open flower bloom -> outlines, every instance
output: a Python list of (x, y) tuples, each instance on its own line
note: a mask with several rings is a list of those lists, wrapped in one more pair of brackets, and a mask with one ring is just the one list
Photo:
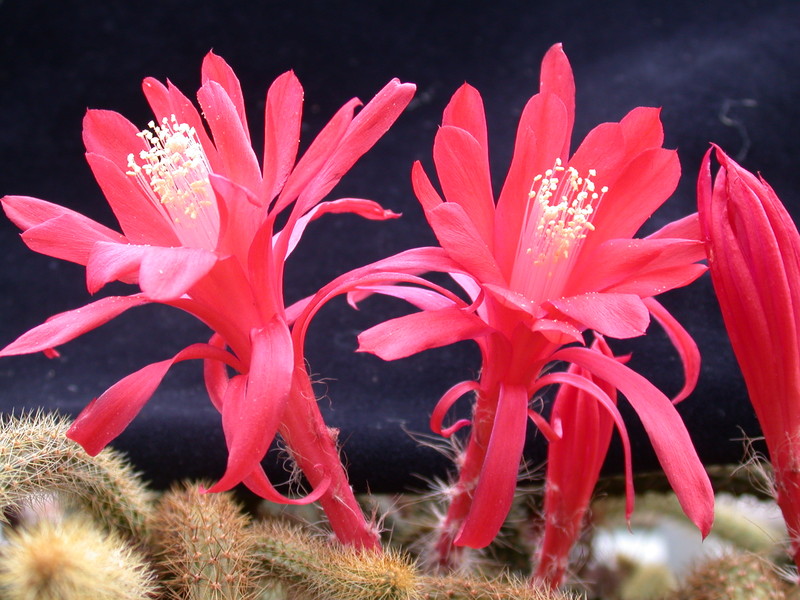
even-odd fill
[[(306, 502), (320, 499), (341, 542), (374, 547), (378, 539), (354, 501), (332, 434), (322, 422), (303, 360), (303, 337), (291, 334), (290, 326), (303, 304), (284, 306), (283, 265), (310, 221), (326, 213), (351, 212), (375, 220), (398, 216), (368, 200), (350, 198), (321, 202), (348, 169), (382, 136), (412, 98), (415, 86), (392, 80), (355, 116), (358, 99), (351, 100), (339, 110), (296, 164), (304, 91), (292, 71), (281, 75), (270, 87), (266, 97), (264, 159), (261, 167), (252, 148), (240, 85), (232, 69), (219, 57), (209, 52), (202, 65), (202, 86), (197, 95), (206, 123), (191, 102), (175, 86), (147, 78), (142, 86), (156, 118), (144, 132), (116, 112), (91, 110), (86, 115), (83, 132), (88, 161), (123, 230), (121, 234), (63, 207), (30, 197), (8, 196), (1, 199), (6, 214), (23, 230), (22, 239), (37, 252), (85, 265), (88, 290), (93, 293), (114, 279), (139, 286), (142, 292), (127, 296), (111, 296), (56, 316), (21, 336), (0, 352), (4, 356), (44, 351), (53, 354), (54, 348), (104, 323), (130, 308), (155, 301), (188, 311), (214, 330), (208, 343), (190, 345), (171, 358), (148, 365), (121, 380), (91, 403), (79, 416), (67, 434), (95, 455), (122, 431), (146, 403), (173, 363), (202, 358), (208, 394), (221, 415), (229, 455), (226, 473), (210, 490), (222, 491), (242, 482), (265, 498), (280, 502)], [(314, 489), (305, 499), (288, 499), (273, 489), (260, 464), (278, 431)], [(275, 220), (281, 212), (287, 215), (282, 230), (275, 231)]]
[[(644, 335), (652, 315), (664, 326), (684, 361), (685, 385), (674, 400), (684, 399), (694, 387), (699, 371), (699, 353), (691, 337), (653, 297), (665, 291), (686, 285), (704, 272), (704, 252), (696, 214), (672, 223), (644, 239), (632, 236), (674, 190), (680, 171), (676, 152), (662, 148), (663, 133), (657, 108), (636, 108), (617, 123), (604, 123), (593, 129), (572, 155), (569, 149), (574, 117), (574, 84), (570, 66), (560, 46), (553, 47), (543, 59), (540, 92), (530, 99), (521, 115), (512, 163), (496, 203), (490, 179), (486, 123), (481, 96), (466, 83), (451, 99), (435, 139), (433, 156), (443, 196), (438, 193), (418, 162), (413, 166), (411, 182), (443, 250), (417, 249), (381, 263), (386, 272), (382, 283), (374, 270), (347, 278), (353, 302), (375, 291), (406, 299), (422, 311), (377, 325), (359, 336), (360, 349), (391, 360), (465, 339), (475, 339), (482, 352), (481, 380), (461, 382), (446, 392), (432, 413), (432, 429), (447, 436), (466, 424), (472, 425), (466, 448), (459, 460), (459, 478), (450, 492), (451, 502), (432, 561), (448, 566), (455, 546), (484, 547), (495, 537), (512, 503), (529, 416), (552, 441), (561, 438), (561, 431), (547, 423), (530, 400), (547, 385), (577, 386), (613, 417), (626, 444), (628, 439), (614, 404), (601, 386), (619, 390), (638, 414), (684, 510), (705, 536), (713, 520), (713, 490), (683, 423), (670, 400), (644, 378), (602, 352), (582, 347), (587, 329), (613, 339)], [(406, 282), (424, 271), (449, 271), (471, 299), (468, 303), (432, 287), (388, 286), (391, 281)], [(476, 395), (472, 419), (443, 426), (446, 413), (459, 398), (471, 391)], [(578, 372), (547, 372), (557, 360), (578, 366)], [(585, 465), (574, 464), (574, 477), (583, 476)]]
[(771, 187), (762, 179), (745, 170), (717, 147), (715, 154), (721, 166), (712, 185), (710, 166), (711, 150), (705, 155), (698, 180), (698, 204), (701, 227), (707, 244), (709, 267), (713, 284), (733, 349), (744, 377), (750, 399), (762, 429), (774, 471), (776, 498), (784, 516), (791, 539), (791, 550), (795, 563), (800, 566), (800, 409), (800, 235), (790, 216)]

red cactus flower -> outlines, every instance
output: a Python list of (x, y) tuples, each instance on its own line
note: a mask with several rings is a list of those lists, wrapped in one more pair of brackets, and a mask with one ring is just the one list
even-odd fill
[[(2, 349), (0, 357), (42, 351), (53, 354), (54, 348), (112, 319), (129, 308), (156, 301), (191, 313), (215, 331), (208, 343), (189, 346), (170, 359), (153, 363), (122, 379), (85, 408), (67, 434), (95, 455), (125, 428), (151, 396), (170, 367), (180, 360), (203, 359), (206, 384), (211, 400), (221, 413), (229, 455), (226, 473), (210, 490), (223, 491), (241, 482), (269, 500), (292, 503), (320, 499), (341, 542), (374, 547), (378, 539), (355, 502), (333, 440), (318, 411), (303, 360), (303, 335), (292, 335), (290, 328), (303, 303), (286, 307), (283, 298), (283, 267), (309, 221), (329, 212), (352, 212), (374, 220), (398, 216), (368, 200), (352, 198), (321, 202), (348, 169), (381, 137), (410, 101), (415, 86), (392, 80), (354, 117), (359, 101), (353, 98), (339, 110), (296, 164), (304, 90), (292, 71), (282, 75), (271, 85), (266, 98), (264, 160), (260, 167), (252, 149), (240, 83), (222, 58), (210, 53), (204, 59), (198, 100), (206, 120), (175, 86), (145, 78), (142, 88), (157, 118), (143, 132), (116, 112), (89, 110), (83, 124), (88, 163), (122, 227), (120, 234), (62, 206), (20, 195), (1, 198), (6, 215), (23, 230), (22, 239), (35, 251), (85, 265), (88, 290), (93, 293), (114, 279), (140, 286), (141, 294), (108, 297), (55, 316)], [(277, 493), (259, 464), (278, 430), (315, 490), (305, 499), (289, 499)], [(275, 220), (280, 213), (288, 214), (283, 228), (275, 232)], [(238, 374), (229, 378), (228, 366)]]
[[(790, 532), (792, 559), (800, 567), (800, 388), (800, 235), (789, 214), (767, 182), (742, 168), (717, 147), (715, 152), (720, 168), (712, 185), (709, 150), (703, 161), (698, 182), (698, 205), (701, 227), (706, 241), (711, 277), (732, 346), (745, 380), (749, 396), (764, 435), (774, 473), (776, 498)], [(765, 365), (765, 357), (769, 357), (769, 366)]]
[[(535, 411), (530, 400), (547, 384), (576, 386), (610, 412), (615, 410), (608, 397), (586, 389), (596, 381), (620, 391), (637, 412), (683, 508), (705, 536), (713, 520), (712, 488), (682, 421), (669, 399), (641, 376), (606, 354), (581, 347), (587, 329), (611, 338), (630, 338), (644, 334), (652, 314), (666, 329), (683, 359), (686, 383), (674, 401), (685, 398), (694, 387), (699, 371), (699, 353), (690, 336), (653, 297), (665, 291), (689, 284), (706, 270), (698, 261), (705, 257), (696, 214), (668, 225), (646, 238), (633, 238), (638, 229), (675, 189), (680, 171), (676, 151), (664, 149), (658, 109), (635, 108), (618, 123), (606, 123), (594, 128), (571, 156), (569, 151), (574, 115), (574, 82), (568, 60), (558, 44), (547, 53), (542, 64), (540, 92), (531, 98), (522, 112), (511, 167), (495, 204), (489, 169), (487, 132), (482, 100), (476, 89), (464, 84), (448, 104), (434, 142), (433, 157), (444, 198), (437, 192), (418, 161), (412, 169), (413, 186), (444, 253), (422, 248), (381, 263), (386, 272), (383, 283), (373, 269), (341, 280), (342, 289), (350, 289), (352, 301), (374, 292), (391, 294), (410, 301), (423, 311), (377, 325), (359, 336), (360, 349), (391, 360), (464, 339), (474, 339), (481, 349), (483, 364), (480, 380), (461, 382), (448, 391), (434, 409), (431, 422), (434, 431), (447, 435), (471, 423), (468, 445), (459, 460), (459, 478), (450, 491), (451, 501), (432, 560), (441, 565), (451, 565), (458, 546), (482, 547), (492, 542), (512, 503), (529, 416), (552, 441), (562, 436)], [(392, 290), (387, 283), (411, 280), (416, 274), (434, 270), (450, 272), (473, 302), (406, 286)], [(442, 426), (447, 410), (468, 391), (476, 393), (472, 420)], [(557, 360), (576, 365), (578, 372), (547, 374)]]

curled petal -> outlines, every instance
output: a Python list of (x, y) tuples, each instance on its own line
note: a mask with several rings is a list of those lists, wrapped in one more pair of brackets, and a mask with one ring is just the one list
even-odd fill
[(329, 474), (326, 473), (321, 482), (316, 486), (312, 492), (305, 496), (300, 498), (290, 498), (279, 493), (272, 484), (260, 464), (249, 476), (244, 479), (244, 483), (250, 490), (269, 501), (282, 504), (291, 505), (306, 505), (318, 501), (325, 493), (329, 491), (332, 480)]
[(652, 297), (643, 300), (651, 314), (663, 327), (680, 356), (684, 372), (684, 385), (672, 400), (674, 404), (678, 403), (690, 395), (695, 388), (699, 378), (701, 358), (698, 346), (691, 336), (671, 314), (659, 303)]
[(709, 533), (713, 521), (714, 497), (710, 482), (681, 418), (668, 398), (643, 377), (615, 360), (589, 349), (574, 347), (561, 349), (552, 356), (552, 360), (564, 360), (578, 365), (617, 388), (626, 397), (637, 413), (649, 437), (661, 465), (685, 513), (700, 530), (704, 537)]
[(445, 437), (449, 437), (461, 428), (470, 424), (470, 420), (466, 419), (461, 419), (448, 427), (443, 428), (442, 424), (446, 414), (457, 400), (469, 392), (478, 390), (480, 386), (478, 381), (462, 381), (450, 388), (441, 398), (437, 403), (432, 413), (430, 420), (430, 427), (433, 432)]

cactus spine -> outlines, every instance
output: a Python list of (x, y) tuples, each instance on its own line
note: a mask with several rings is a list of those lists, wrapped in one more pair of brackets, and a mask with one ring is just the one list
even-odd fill
[(30, 527), (12, 531), (0, 552), (0, 596), (7, 600), (140, 600), (153, 597), (154, 587), (146, 563), (118, 534), (104, 531), (84, 516), (70, 516), (59, 522), (41, 520)]
[(38, 411), (17, 416), (0, 416), (0, 511), (17, 506), (30, 496), (42, 493), (60, 492), (79, 499), (98, 522), (135, 540), (142, 540), (145, 535), (145, 523), (150, 507), (150, 496), (143, 484), (119, 453), (108, 449), (91, 458), (79, 445), (64, 436), (70, 424), (67, 418)]
[(255, 575), (253, 570), (256, 562), (252, 555), (251, 538), (245, 533), (249, 521), (228, 493), (210, 494), (201, 493), (199, 486), (187, 484), (175, 487), (164, 495), (157, 505), (151, 528), (159, 566), (167, 583), (175, 596), (189, 600), (243, 600), (254, 596)]

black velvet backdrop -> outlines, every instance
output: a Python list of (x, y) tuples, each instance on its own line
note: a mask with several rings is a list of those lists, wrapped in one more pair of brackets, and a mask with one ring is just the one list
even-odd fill
[[(518, 115), (528, 97), (536, 91), (540, 60), (550, 45), (561, 40), (574, 68), (577, 85), (576, 143), (595, 123), (618, 119), (637, 105), (662, 106), (667, 146), (679, 149), (684, 175), (675, 197), (648, 223), (648, 231), (694, 210), (694, 181), (700, 159), (710, 140), (719, 143), (749, 169), (762, 171), (795, 216), (800, 218), (800, 3), (775, 1), (677, 0), (670, 2), (365, 2), (359, 5), (330, 2), (112, 2), (0, 0), (0, 194), (26, 194), (61, 203), (117, 228), (83, 157), (80, 122), (87, 107), (115, 109), (143, 127), (151, 117), (139, 87), (145, 75), (171, 79), (191, 98), (198, 87), (201, 59), (212, 48), (232, 65), (242, 81), (256, 149), (261, 147), (264, 92), (276, 75), (293, 68), (305, 87), (304, 140), (306, 144), (339, 106), (354, 95), (366, 101), (392, 76), (418, 83), (417, 98), (386, 137), (345, 178), (334, 195), (370, 197), (405, 215), (399, 220), (378, 224), (347, 216), (329, 216), (310, 227), (287, 271), (290, 300), (310, 293), (341, 272), (409, 247), (435, 243), (410, 188), (409, 171), (415, 158), (430, 166), (432, 143), (445, 103), (464, 80), (481, 90), (487, 109), (495, 184), (498, 188), (509, 162)], [(429, 412), (444, 389), (477, 371), (477, 354), (468, 343), (392, 363), (354, 353), (356, 332), (406, 309), (397, 302), (370, 301), (357, 313), (338, 301), (322, 312), (309, 337), (308, 359), (321, 384), (322, 408), (329, 424), (339, 427), (353, 482), (356, 488), (390, 492), (423, 485), (420, 477), (442, 476), (449, 463), (436, 452), (420, 446), (407, 432), (426, 433)], [(40, 405), (73, 414), (121, 377), (147, 363), (166, 358), (188, 343), (208, 339), (204, 326), (171, 308), (142, 307), (61, 348), (59, 360), (36, 356), (0, 359), (0, 406), (4, 412)], [(197, 362), (176, 366), (144, 411), (117, 442), (157, 486), (177, 477), (220, 476), (224, 467), (225, 450), (218, 415), (205, 396)], [(705, 360), (698, 390), (679, 407), (706, 464), (738, 461), (742, 454), (740, 437), (759, 435), (706, 277), (662, 299), (698, 340)], [(83, 268), (29, 252), (19, 239), (17, 229), (3, 217), (0, 223), (0, 346), (54, 313), (87, 303)], [(679, 361), (655, 326), (648, 338), (614, 346), (635, 352), (632, 364), (669, 394), (679, 387)], [(633, 413), (624, 409), (633, 436), (636, 468), (644, 471), (657, 465)], [(534, 464), (543, 460), (545, 444), (531, 429), (527, 451)], [(607, 465), (609, 472), (621, 471), (621, 455), (615, 445)], [(271, 454), (270, 469), (278, 480), (282, 463)]]

